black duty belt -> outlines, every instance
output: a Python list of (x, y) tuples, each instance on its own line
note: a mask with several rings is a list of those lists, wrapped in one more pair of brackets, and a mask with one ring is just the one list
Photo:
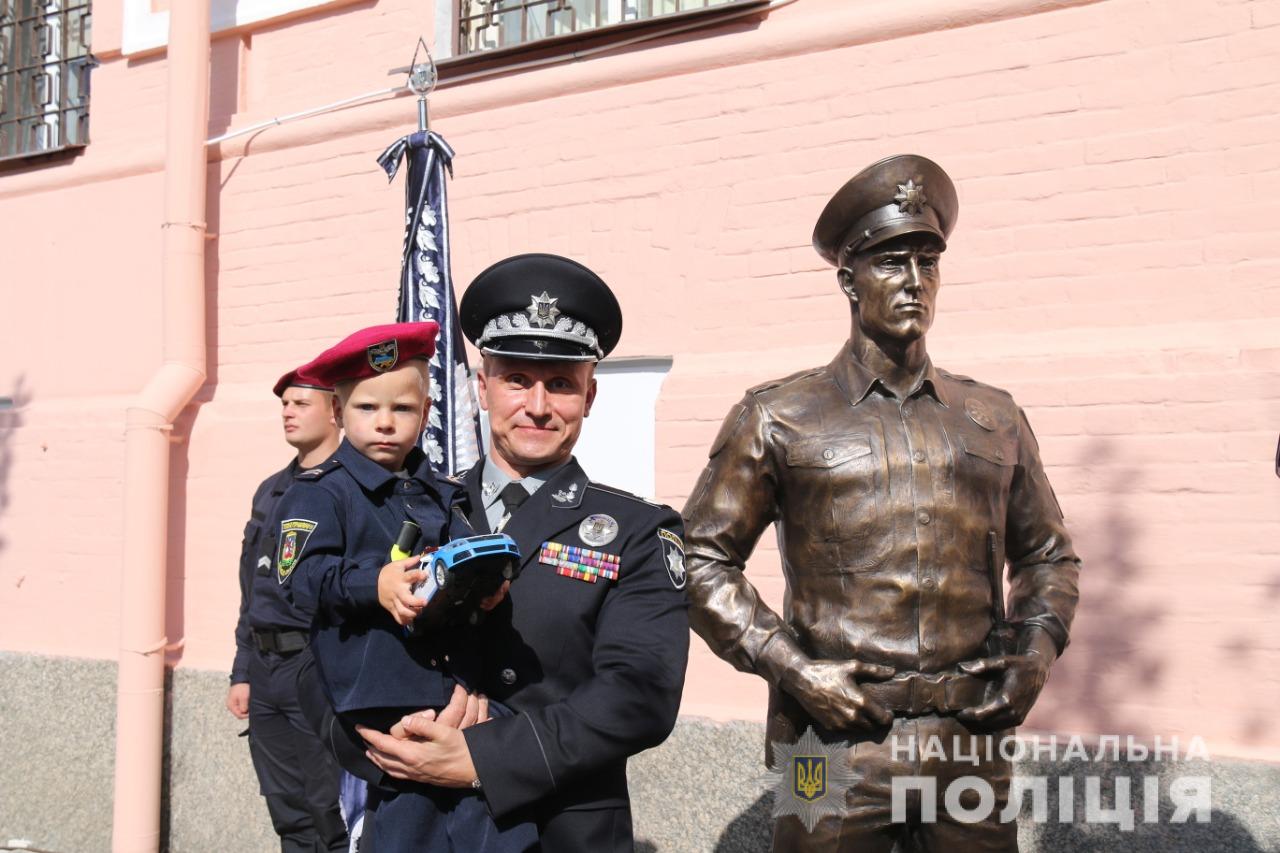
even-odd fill
[(950, 714), (982, 704), (989, 680), (958, 673), (924, 674), (900, 674), (884, 682), (861, 682), (858, 686), (861, 691), (897, 716), (921, 716), (927, 714)]
[(258, 630), (254, 629), (252, 634), (255, 645), (260, 651), (281, 654), (289, 654), (298, 652), (307, 647), (309, 638), (307, 633), (300, 631), (288, 631)]

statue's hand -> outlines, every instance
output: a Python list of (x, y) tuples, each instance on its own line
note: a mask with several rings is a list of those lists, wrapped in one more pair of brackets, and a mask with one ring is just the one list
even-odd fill
[(814, 660), (796, 667), (783, 678), (781, 687), (795, 698), (816, 722), (829, 729), (836, 730), (891, 725), (893, 714), (858, 688), (858, 680), (880, 680), (892, 677), (895, 673), (891, 667), (857, 661)]
[(988, 687), (985, 701), (977, 707), (965, 709), (955, 715), (959, 720), (995, 730), (1020, 725), (1029, 713), (1047, 680), (1050, 663), (1042, 654), (1030, 653), (1005, 655), (962, 663), (958, 667), (967, 674), (993, 678), (993, 684)]

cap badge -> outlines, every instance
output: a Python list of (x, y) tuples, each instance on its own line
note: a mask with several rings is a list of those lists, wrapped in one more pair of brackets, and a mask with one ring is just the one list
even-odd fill
[(380, 373), (384, 373), (394, 368), (398, 360), (398, 343), (396, 339), (387, 341), (372, 345), (366, 348), (368, 362), (371, 368)]
[(558, 298), (551, 298), (545, 289), (541, 296), (531, 295), (531, 303), (525, 310), (529, 313), (530, 322), (540, 328), (547, 328), (555, 325), (556, 318), (562, 313), (556, 306)]
[(600, 547), (606, 545), (615, 539), (619, 531), (618, 522), (613, 517), (603, 514), (593, 514), (582, 521), (579, 527), (578, 534), (584, 543), (593, 547)]
[(928, 199), (925, 193), (923, 181), (917, 184), (913, 179), (909, 179), (906, 183), (897, 185), (897, 193), (894, 198), (899, 207), (899, 212), (907, 213), (911, 215), (919, 215), (928, 203)]

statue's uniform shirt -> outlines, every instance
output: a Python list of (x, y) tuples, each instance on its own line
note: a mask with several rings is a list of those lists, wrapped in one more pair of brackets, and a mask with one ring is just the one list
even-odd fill
[[(1077, 602), (1078, 563), (1025, 416), (1006, 392), (926, 366), (915, 388), (901, 400), (852, 355), (848, 344), (829, 365), (752, 389), (727, 417), (686, 510), (692, 622), (715, 651), (741, 669), (754, 672), (757, 658), (777, 631), (789, 631), (812, 659), (858, 660), (892, 666), (898, 672), (938, 673), (984, 655), (984, 641), (993, 623), (987, 535), (993, 530), (1009, 563), (1009, 620), (1044, 627), (1062, 650)], [(782, 617), (761, 603), (741, 571), (764, 528), (775, 520), (788, 593)]]

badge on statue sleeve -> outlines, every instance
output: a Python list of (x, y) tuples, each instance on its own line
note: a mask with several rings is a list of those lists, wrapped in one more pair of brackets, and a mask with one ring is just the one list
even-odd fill
[(682, 540), (678, 535), (670, 531), (659, 528), (657, 532), (660, 541), (662, 556), (670, 578), (676, 589), (684, 589), (686, 578), (684, 548)]
[(309, 537), (318, 525), (313, 521), (302, 519), (289, 519), (282, 521), (279, 550), (277, 561), (277, 575), (278, 583), (283, 584), (296, 565)]

